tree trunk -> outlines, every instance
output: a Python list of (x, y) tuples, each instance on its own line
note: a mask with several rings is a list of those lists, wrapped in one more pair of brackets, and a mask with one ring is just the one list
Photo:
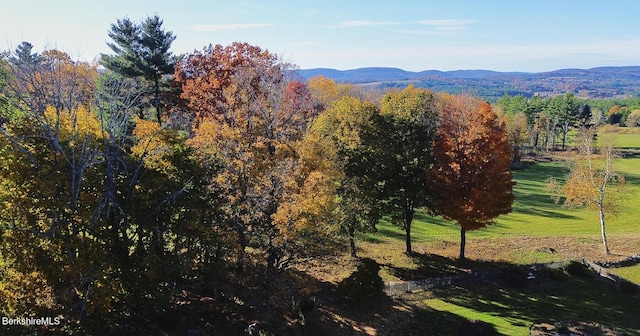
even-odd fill
[(605, 254), (609, 256), (610, 252), (607, 241), (605, 227), (605, 215), (603, 205), (604, 204), (600, 203), (598, 205), (599, 210), (599, 214), (601, 230), (602, 242), (603, 242), (604, 250)]
[(272, 299), (273, 294), (276, 289), (278, 270), (278, 260), (279, 258), (277, 249), (273, 244), (274, 236), (269, 236), (269, 245), (267, 249), (265, 275), (263, 280), (264, 290), (264, 299), (263, 303), (264, 309), (263, 315), (261, 318), (262, 322), (268, 325), (272, 322), (275, 310), (275, 305)]
[(406, 251), (407, 255), (412, 253), (411, 238), (410, 234), (411, 232), (411, 226), (414, 213), (412, 206), (408, 205), (407, 206), (403, 211), (404, 215), (404, 226), (406, 234)]
[(410, 228), (411, 223), (410, 222), (405, 224), (406, 238), (406, 252), (407, 254), (411, 254), (412, 252), (411, 239), (410, 235), (411, 227)]
[(460, 249), (459, 260), (465, 260), (465, 256), (466, 238), (466, 230), (461, 225), (460, 238), (461, 238), (460, 245)]
[(159, 125), (162, 125), (162, 112), (160, 107), (160, 103), (159, 99), (160, 95), (159, 88), (160, 84), (158, 78), (154, 78), (154, 104), (156, 114), (156, 118)]
[(355, 242), (355, 229), (354, 225), (350, 225), (348, 229), (350, 246), (351, 255), (352, 256), (350, 257), (357, 258), (357, 252)]
[(562, 148), (563, 150), (566, 149), (566, 140), (569, 129), (569, 122), (565, 120), (563, 130)]

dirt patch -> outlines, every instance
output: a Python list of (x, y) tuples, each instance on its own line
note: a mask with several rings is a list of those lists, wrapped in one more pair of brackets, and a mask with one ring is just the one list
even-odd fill
[[(522, 263), (551, 262), (581, 259), (586, 259), (604, 263), (606, 262), (613, 263), (621, 261), (640, 252), (640, 235), (628, 235), (626, 236), (614, 236), (609, 239), (611, 254), (605, 256), (601, 241), (596, 237), (529, 237), (531, 236), (477, 239), (470, 240), (467, 244), (466, 256), (471, 259), (491, 261), (505, 261), (522, 260)], [(431, 252), (448, 257), (455, 258), (459, 252), (459, 246), (455, 244), (439, 245), (440, 248)]]
[[(359, 256), (375, 259), (382, 267), (381, 275), (385, 282), (401, 280), (413, 280), (450, 274), (457, 274), (467, 269), (475, 271), (494, 266), (493, 263), (503, 263), (532, 264), (586, 259), (602, 264), (613, 264), (621, 262), (640, 253), (640, 235), (611, 235), (609, 243), (612, 254), (607, 256), (603, 252), (601, 241), (596, 237), (545, 237), (509, 236), (493, 238), (470, 239), (467, 243), (466, 255), (469, 260), (465, 263), (457, 262), (459, 251), (459, 244), (446, 241), (423, 243), (414, 243), (414, 249), (418, 255), (428, 256), (424, 258), (406, 255), (404, 246), (394, 241), (373, 243), (367, 242), (359, 242)], [(301, 261), (295, 268), (325, 282), (336, 283), (350, 275), (356, 268), (355, 260), (346, 253), (342, 255)]]

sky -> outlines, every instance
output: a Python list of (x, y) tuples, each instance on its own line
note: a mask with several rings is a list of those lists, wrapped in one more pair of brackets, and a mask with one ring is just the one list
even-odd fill
[(482, 69), (500, 71), (537, 72), (568, 68), (640, 65), (640, 0), (467, 0), (401, 0), (389, 1), (369, 0), (273, 1), (245, 0), (240, 1), (196, 0), (112, 0), (108, 1), (42, 0), (20, 0), (3, 4), (0, 16), (0, 50), (12, 50), (23, 41), (29, 41), (37, 52), (54, 48), (67, 52), (74, 58), (87, 61), (96, 60), (101, 53), (110, 54), (108, 32), (111, 24), (126, 17), (136, 22), (157, 14), (164, 22), (163, 27), (177, 36), (172, 46), (173, 54), (187, 54), (213, 44), (228, 45), (235, 41), (246, 42), (268, 50), (303, 69), (316, 68), (352, 69), (366, 67), (395, 67), (410, 71)]

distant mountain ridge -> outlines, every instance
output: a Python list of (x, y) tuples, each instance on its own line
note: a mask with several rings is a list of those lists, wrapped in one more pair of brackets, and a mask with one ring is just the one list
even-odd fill
[(357, 69), (343, 70), (339, 70), (327, 68), (317, 68), (300, 70), (301, 75), (306, 79), (319, 75), (332, 79), (336, 81), (351, 83), (368, 83), (382, 81), (410, 80), (439, 76), (447, 78), (465, 78), (469, 79), (482, 78), (498, 75), (521, 74), (526, 73), (506, 72), (500, 72), (488, 70), (458, 70), (450, 71), (428, 70), (417, 72), (407, 71), (399, 68), (385, 67), (366, 67)]
[(492, 100), (505, 94), (522, 94), (526, 96), (539, 95), (546, 96), (571, 92), (582, 98), (619, 98), (640, 95), (640, 66), (612, 66), (587, 69), (562, 69), (546, 72), (531, 73), (527, 72), (502, 72), (487, 70), (458, 70), (450, 71), (428, 70), (417, 72), (408, 71), (397, 68), (381, 67), (370, 67), (347, 70), (340, 70), (324, 68), (307, 69), (299, 70), (300, 75), (305, 79), (320, 75), (341, 83), (363, 84), (384, 87), (401, 87), (411, 84), (420, 87), (426, 87), (436, 91), (444, 91), (454, 93), (466, 92), (479, 95)]

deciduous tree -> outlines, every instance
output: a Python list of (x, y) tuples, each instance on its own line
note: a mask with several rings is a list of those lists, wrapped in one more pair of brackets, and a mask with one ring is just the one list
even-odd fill
[(307, 83), (309, 90), (318, 110), (323, 110), (326, 108), (330, 107), (333, 102), (349, 94), (351, 87), (349, 84), (339, 84), (329, 78), (320, 75), (308, 79)]
[(367, 136), (374, 145), (376, 156), (382, 158), (375, 168), (379, 170), (376, 174), (382, 186), (382, 196), (392, 212), (398, 215), (398, 221), (405, 231), (406, 253), (412, 253), (411, 236), (411, 227), (415, 211), (422, 206), (431, 207), (431, 187), (426, 180), (426, 174), (433, 166), (433, 145), (436, 134), (437, 114), (433, 95), (430, 91), (410, 86), (403, 90), (389, 93), (381, 101), (381, 114), (375, 129), (375, 133)]
[(530, 137), (530, 133), (526, 115), (523, 113), (518, 113), (514, 114), (503, 114), (499, 115), (499, 122), (504, 124), (507, 138), (512, 150), (512, 167), (518, 167), (521, 165), (521, 161), (524, 155), (526, 148), (526, 144)]
[(513, 183), (511, 173), (509, 169), (511, 161), (511, 151), (503, 125), (499, 123), (489, 104), (479, 99), (468, 96), (457, 96), (443, 95), (439, 97), (440, 121), (435, 147), (435, 165), (431, 174), (435, 191), (435, 208), (445, 219), (454, 220), (461, 226), (460, 259), (465, 259), (466, 232), (483, 228), (492, 223), (495, 218), (511, 211), (514, 197), (512, 190)]
[(266, 50), (244, 43), (234, 43), (226, 47), (215, 45), (186, 56), (177, 66), (176, 75), (196, 127), (194, 137), (187, 143), (197, 150), (204, 166), (215, 160), (223, 167), (210, 176), (209, 187), (223, 200), (222, 218), (237, 235), (237, 245), (241, 262), (246, 262), (241, 255), (251, 250), (263, 254), (261, 265), (265, 270), (263, 283), (267, 305), (266, 314), (268, 320), (271, 311), (271, 297), (277, 273), (288, 266), (298, 252), (304, 249), (304, 237), (317, 237), (320, 232), (327, 231), (323, 219), (332, 205), (325, 193), (332, 193), (332, 179), (325, 176), (310, 159), (316, 156), (299, 152), (305, 147), (303, 141), (307, 129), (308, 103), (290, 101), (296, 97), (304, 97), (303, 90), (289, 78), (291, 66)]
[(635, 109), (628, 115), (625, 126), (630, 127), (639, 127), (640, 125), (640, 109)]
[[(6, 281), (19, 279), (25, 282), (11, 285), (20, 293), (35, 285), (43, 288), (30, 296), (16, 296), (32, 304), (18, 305), (5, 299), (3, 309), (29, 309), (15, 312), (20, 315), (32, 312), (42, 303), (50, 314), (63, 314), (66, 320), (80, 323), (69, 323), (70, 328), (85, 328), (92, 323), (115, 326), (108, 332), (117, 332), (118, 325), (136, 325), (132, 319), (166, 310), (173, 289), (168, 285), (192, 268), (193, 262), (189, 257), (200, 258), (204, 253), (193, 254), (194, 245), (207, 245), (216, 240), (200, 238), (201, 228), (186, 230), (181, 225), (193, 227), (194, 221), (215, 216), (211, 212), (194, 217), (208, 207), (197, 207), (201, 194), (193, 181), (199, 178), (184, 142), (186, 135), (164, 129), (145, 133), (141, 122), (137, 133), (132, 133), (135, 123), (131, 115), (139, 97), (128, 87), (129, 81), (113, 78), (101, 78), (99, 91), (89, 79), (97, 75), (95, 69), (70, 60), (64, 53), (48, 51), (37, 57), (19, 57), (28, 61), (10, 64), (14, 77), (10, 76), (5, 93), (11, 96), (10, 111), (2, 110), (0, 153), (3, 159), (0, 163), (0, 225), (2, 236), (0, 247), (11, 268)], [(179, 200), (186, 190), (190, 190), (189, 209)], [(87, 86), (80, 85), (79, 77), (87, 79)]]
[(69, 55), (59, 50), (46, 50), (41, 54), (31, 53), (31, 45), (27, 42), (23, 42), (9, 58), (10, 83), (7, 87), (8, 93), (16, 99), (18, 109), (28, 109), (33, 112), (35, 117), (41, 117), (49, 106), (59, 111), (64, 110), (70, 111), (75, 110), (81, 105), (88, 109), (94, 101), (95, 95), (96, 81), (98, 74), (96, 65), (84, 62), (73, 61)]
[(337, 201), (336, 218), (341, 228), (348, 236), (352, 256), (357, 257), (356, 242), (356, 233), (374, 226), (379, 219), (380, 210), (378, 199), (376, 174), (372, 174), (374, 166), (379, 165), (380, 157), (376, 157), (377, 150), (373, 152), (370, 141), (365, 141), (362, 137), (364, 133), (378, 134), (370, 128), (376, 127), (374, 121), (379, 114), (379, 109), (371, 103), (349, 96), (345, 96), (331, 104), (329, 108), (319, 116), (312, 126), (310, 136), (318, 136), (320, 141), (324, 140), (331, 149), (333, 165), (340, 173), (337, 180)]
[[(605, 255), (610, 254), (606, 233), (606, 215), (614, 215), (621, 204), (622, 193), (625, 183), (624, 175), (615, 172), (613, 164), (616, 154), (613, 146), (614, 142), (614, 135), (610, 133), (599, 136), (600, 146), (596, 145), (595, 128), (580, 129), (577, 141), (577, 146), (579, 153), (572, 161), (572, 166), (565, 183), (561, 184), (556, 179), (550, 179), (548, 186), (550, 190), (556, 191), (565, 196), (564, 205), (569, 206), (585, 206), (596, 209), (599, 215), (601, 236)], [(556, 201), (560, 200), (559, 196)]]

